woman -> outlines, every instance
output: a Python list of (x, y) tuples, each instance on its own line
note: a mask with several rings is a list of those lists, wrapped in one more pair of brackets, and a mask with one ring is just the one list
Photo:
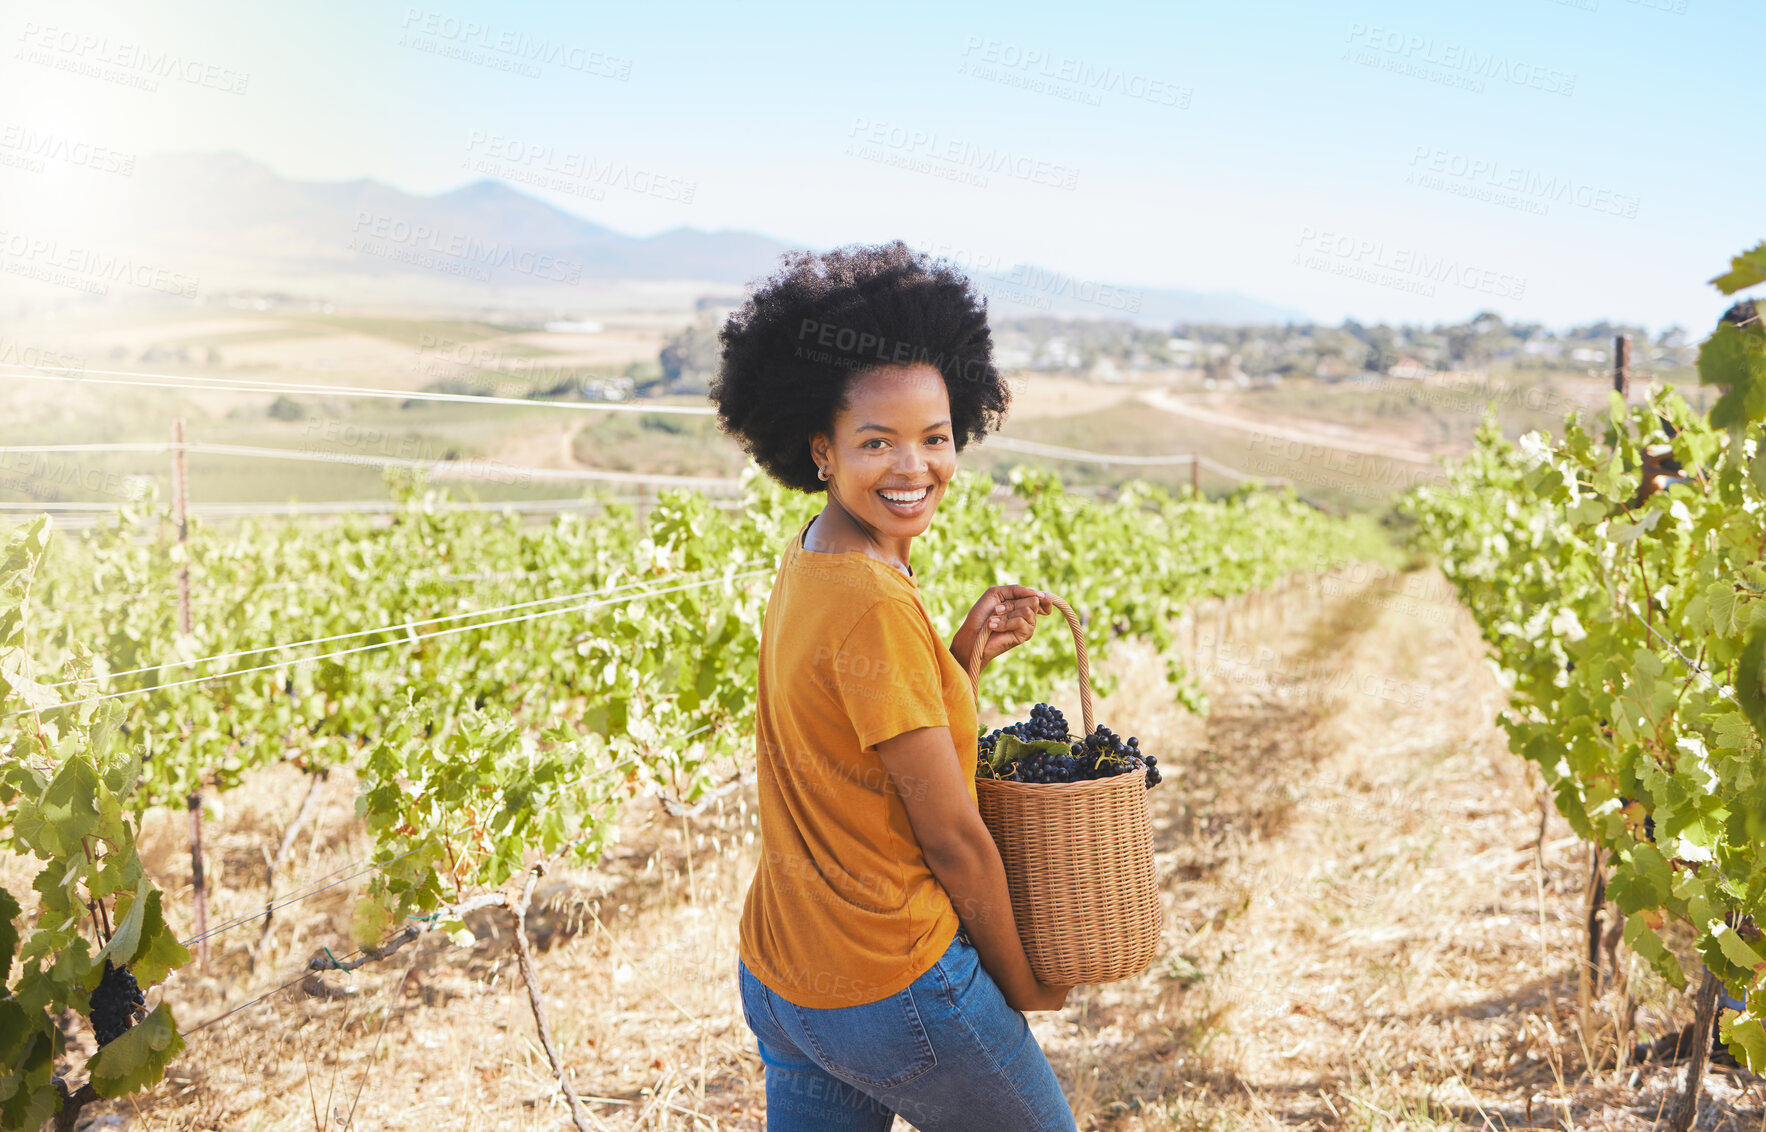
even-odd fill
[(744, 1012), (765, 1065), (769, 1130), (887, 1129), (897, 1112), (921, 1130), (1073, 1130), (1072, 1113), (1021, 1011), (1060, 1009), (1071, 988), (1043, 985), (1032, 973), (1018, 936), (1001, 859), (976, 809), (976, 720), (966, 663), (979, 637), (987, 662), (1031, 638), (1036, 617), (1053, 611), (1048, 594), (1018, 585), (996, 586), (982, 594), (948, 645), (939, 639), (918, 592), (909, 547), (928, 527), (956, 467), (956, 454), (1002, 420), (1010, 394), (994, 364), (985, 308), (966, 279), (897, 243), (791, 256), (724, 325), (722, 368), (712, 387), (721, 423), (774, 479), (801, 491), (827, 493), (826, 506), (789, 543), (762, 622), (756, 725), (762, 855), (741, 920), (739, 974)]

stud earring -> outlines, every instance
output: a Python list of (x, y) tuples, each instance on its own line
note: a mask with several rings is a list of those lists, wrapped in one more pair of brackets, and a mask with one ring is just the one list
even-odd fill
[(824, 465), (818, 467), (818, 477), (823, 481), (827, 481), (829, 477), (828, 468)]

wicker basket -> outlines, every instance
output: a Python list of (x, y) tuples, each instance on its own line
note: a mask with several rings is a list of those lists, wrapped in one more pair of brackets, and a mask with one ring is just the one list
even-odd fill
[[(980, 813), (1002, 856), (1018, 932), (1035, 976), (1050, 985), (1097, 984), (1134, 977), (1150, 967), (1161, 941), (1163, 912), (1154, 864), (1145, 771), (1080, 782), (1044, 784), (978, 778), (976, 782)], [(1053, 599), (1069, 623), (1075, 643), (1085, 735), (1094, 729), (1088, 660), (1080, 621), (1064, 600)], [(981, 633), (968, 672), (979, 697), (979, 673), (986, 632)]]

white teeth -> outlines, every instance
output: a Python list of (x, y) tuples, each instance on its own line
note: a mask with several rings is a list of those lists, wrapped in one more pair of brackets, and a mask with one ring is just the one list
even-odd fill
[(881, 493), (885, 498), (898, 503), (909, 504), (917, 502), (925, 497), (928, 489), (922, 488), (915, 492), (898, 492), (882, 491)]

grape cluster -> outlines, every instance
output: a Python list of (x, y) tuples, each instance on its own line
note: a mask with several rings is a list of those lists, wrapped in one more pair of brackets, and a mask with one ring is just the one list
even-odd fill
[(1138, 737), (1130, 736), (1125, 740), (1106, 726), (1098, 725), (1091, 735), (1071, 745), (1070, 756), (1078, 762), (1078, 779), (1095, 779), (1139, 770), (1144, 767), (1147, 771), (1147, 784), (1149, 788), (1161, 782), (1156, 756), (1140, 752)]
[[(1124, 739), (1106, 727), (1098, 726), (1091, 735), (1076, 741), (1068, 734), (1066, 717), (1055, 707), (1040, 703), (1033, 707), (1030, 720), (995, 730), (978, 741), (977, 777), (1039, 783), (1061, 783), (1083, 781), (1146, 769), (1148, 788), (1161, 781), (1156, 757), (1140, 752), (1137, 736)], [(996, 772), (990, 762), (999, 737), (1008, 733), (1026, 742), (1050, 740), (1070, 745), (1065, 753), (1036, 751), (1019, 758)]]
[(106, 960), (105, 972), (99, 985), (90, 996), (90, 1017), (97, 1043), (101, 1048), (125, 1033), (133, 1026), (136, 1012), (145, 1008), (144, 997), (131, 972), (125, 967), (116, 967)]
[(1046, 740), (1067, 742), (1069, 738), (1068, 725), (1063, 713), (1057, 708), (1045, 703), (1038, 703), (1033, 707), (1030, 720), (1008, 725), (980, 738), (978, 742), (980, 758), (985, 761), (992, 756), (997, 739), (1003, 734), (1008, 734), (1027, 742)]

